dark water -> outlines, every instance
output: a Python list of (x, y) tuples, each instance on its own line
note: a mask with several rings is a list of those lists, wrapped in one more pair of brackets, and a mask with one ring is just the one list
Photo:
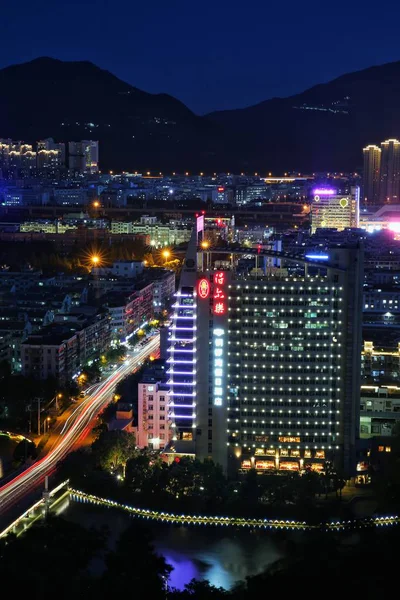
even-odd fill
[[(182, 589), (192, 578), (209, 580), (213, 585), (229, 589), (237, 582), (249, 575), (255, 575), (283, 555), (284, 551), (275, 534), (264, 532), (237, 531), (232, 529), (176, 526), (149, 522), (149, 527), (152, 531), (156, 549), (174, 569), (170, 579), (170, 585)], [(131, 522), (132, 517), (121, 511), (66, 500), (59, 507), (58, 513), (67, 519), (88, 527), (100, 527), (106, 525), (110, 531), (110, 546), (112, 547), (119, 535)]]

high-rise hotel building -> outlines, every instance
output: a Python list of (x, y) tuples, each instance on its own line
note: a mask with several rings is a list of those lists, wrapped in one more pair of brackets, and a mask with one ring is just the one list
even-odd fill
[(326, 460), (336, 461), (349, 476), (355, 468), (355, 444), (359, 421), (358, 407), (360, 376), (363, 259), (363, 248), (332, 248), (325, 255), (302, 257), (280, 253), (279, 267), (268, 267), (263, 252), (250, 256), (229, 255), (224, 269), (213, 267), (222, 256), (210, 250), (195, 257), (196, 233), (192, 238), (177, 295), (170, 332), (169, 355), (170, 416), (173, 434), (172, 451), (192, 454), (202, 458), (211, 457), (229, 473), (254, 467), (259, 471), (282, 470), (323, 469)]
[(318, 228), (332, 228), (340, 231), (349, 228), (358, 228), (359, 222), (360, 188), (357, 186), (352, 186), (349, 193), (341, 193), (338, 189), (330, 187), (324, 187), (313, 189), (311, 208), (311, 230), (313, 234)]

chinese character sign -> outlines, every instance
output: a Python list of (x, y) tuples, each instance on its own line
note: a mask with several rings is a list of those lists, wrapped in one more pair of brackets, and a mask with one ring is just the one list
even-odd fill
[(213, 282), (214, 280), (214, 289), (213, 293), (214, 305), (214, 311), (213, 311), (215, 315), (224, 315), (226, 312), (226, 296), (225, 292), (224, 287), (226, 280), (225, 273), (221, 271), (217, 271), (214, 275)]
[(224, 285), (225, 283), (225, 273), (223, 272), (216, 272), (214, 275), (214, 284), (219, 285)]

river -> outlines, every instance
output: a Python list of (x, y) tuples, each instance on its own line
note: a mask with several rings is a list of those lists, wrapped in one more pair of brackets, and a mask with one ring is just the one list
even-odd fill
[[(243, 580), (248, 576), (262, 572), (266, 567), (284, 555), (284, 548), (277, 535), (267, 531), (253, 532), (229, 529), (206, 527), (188, 527), (165, 524), (148, 523), (154, 537), (154, 544), (158, 553), (164, 556), (173, 569), (170, 579), (171, 586), (181, 589), (193, 578), (209, 580), (212, 585), (229, 589), (238, 581)], [(85, 504), (78, 503), (66, 498), (58, 507), (57, 513), (69, 520), (85, 526), (99, 528), (106, 525), (110, 531), (110, 548), (114, 545), (115, 541), (131, 521), (132, 517), (121, 511)]]

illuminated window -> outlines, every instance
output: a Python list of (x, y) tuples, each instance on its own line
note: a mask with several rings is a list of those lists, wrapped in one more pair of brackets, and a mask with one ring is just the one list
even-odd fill
[(386, 446), (385, 448), (385, 452), (389, 452), (387, 453), (391, 452), (391, 447), (390, 446)]
[(378, 452), (384, 452), (384, 446), (378, 446)]

